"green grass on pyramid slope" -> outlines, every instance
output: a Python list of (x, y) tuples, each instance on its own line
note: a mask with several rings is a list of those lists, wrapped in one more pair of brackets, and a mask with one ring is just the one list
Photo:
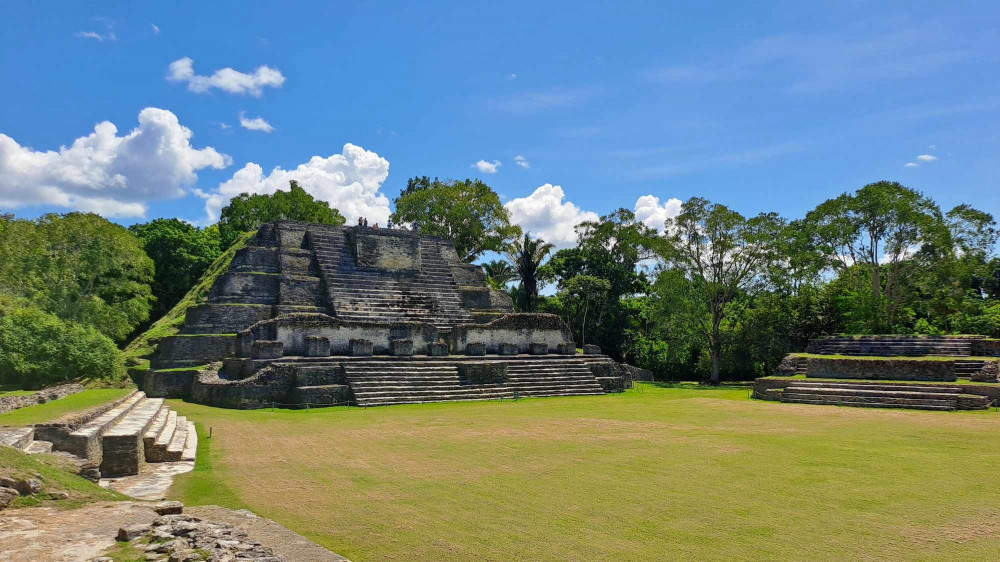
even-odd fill
[(83, 411), (118, 399), (131, 392), (132, 388), (110, 388), (108, 389), (89, 389), (55, 400), (41, 404), (20, 408), (0, 415), (0, 426), (24, 426), (50, 422), (58, 419), (72, 412)]
[(148, 358), (155, 352), (156, 346), (161, 339), (178, 334), (184, 323), (186, 313), (189, 308), (206, 303), (212, 287), (218, 277), (227, 271), (236, 252), (245, 247), (247, 242), (257, 231), (242, 234), (234, 244), (216, 259), (198, 281), (178, 303), (166, 314), (154, 323), (144, 332), (127, 345), (124, 351), (128, 367), (148, 368)]
[(1000, 548), (1000, 486), (996, 485), (1000, 456), (1000, 414), (993, 411), (933, 412), (784, 404), (747, 399), (747, 389), (675, 388), (639, 383), (639, 389), (615, 395), (357, 408), (239, 411), (170, 400), (170, 406), (199, 424), (199, 450), (195, 471), (179, 476), (170, 495), (191, 505), (210, 504), (252, 509), (355, 561), (390, 560), (995, 560)]

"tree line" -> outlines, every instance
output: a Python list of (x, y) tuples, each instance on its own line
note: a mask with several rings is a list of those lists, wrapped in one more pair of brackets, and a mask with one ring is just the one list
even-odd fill
[[(622, 208), (576, 226), (577, 245), (560, 250), (513, 224), (498, 195), (481, 180), (443, 180), (418, 177), (410, 179), (395, 201), (391, 221), (398, 227), (453, 239), (460, 259), (481, 264), (491, 286), (509, 292), (518, 311), (555, 313), (569, 325), (577, 344), (595, 343), (611, 356), (651, 370), (661, 379), (717, 381), (750, 378), (770, 373), (785, 353), (803, 349), (808, 339), (830, 333), (979, 334), (1000, 338), (1000, 260), (996, 256), (997, 228), (992, 215), (963, 204), (944, 213), (930, 197), (894, 182), (876, 182), (822, 203), (803, 217), (790, 220), (771, 212), (747, 217), (719, 203), (695, 197), (684, 202), (680, 214), (653, 229)], [(341, 225), (346, 221), (339, 211), (317, 200), (293, 181), (287, 190), (270, 195), (240, 194), (222, 209), (219, 223), (201, 229), (177, 219), (158, 219), (124, 228), (91, 213), (48, 214), (33, 221), (0, 214), (0, 383), (33, 387), (74, 378), (120, 378), (125, 373), (119, 347), (172, 308), (213, 262), (239, 235), (272, 220), (287, 219)]]

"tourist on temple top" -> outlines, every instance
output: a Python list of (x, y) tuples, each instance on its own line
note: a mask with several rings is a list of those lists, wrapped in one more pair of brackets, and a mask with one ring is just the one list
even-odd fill
[(358, 226), (363, 226), (363, 218), (359, 216), (358, 221)]

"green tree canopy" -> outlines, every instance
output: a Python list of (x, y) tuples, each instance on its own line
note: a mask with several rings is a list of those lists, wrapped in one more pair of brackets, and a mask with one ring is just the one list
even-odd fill
[(36, 306), (62, 319), (92, 326), (115, 341), (121, 342), (138, 326), (148, 320), (154, 298), (150, 285), (153, 280), (154, 266), (136, 237), (123, 227), (94, 214), (71, 213), (63, 215), (49, 214), (33, 221), (10, 220), (0, 236), (0, 292), (26, 298)]
[(458, 255), (463, 261), (471, 262), (487, 251), (504, 252), (512, 241), (521, 236), (521, 228), (511, 224), (509, 214), (502, 204), (497, 194), (486, 184), (479, 180), (432, 180), (425, 176), (409, 179), (406, 187), (394, 201), (396, 210), (391, 219), (395, 224), (409, 224), (422, 233), (454, 240)]
[(147, 254), (155, 263), (155, 272), (152, 290), (157, 300), (153, 313), (154, 318), (158, 318), (171, 309), (197, 281), (222, 250), (220, 242), (219, 228), (215, 225), (201, 229), (175, 218), (169, 219), (156, 219), (148, 223), (131, 225), (129, 229), (141, 242)]
[(762, 214), (749, 219), (721, 204), (714, 204), (705, 199), (694, 197), (685, 202), (679, 215), (666, 221), (667, 245), (662, 249), (665, 261), (681, 271), (693, 282), (694, 288), (708, 311), (700, 324), (702, 335), (708, 345), (712, 363), (711, 381), (718, 384), (724, 333), (724, 321), (739, 297), (753, 294), (764, 288), (768, 266), (775, 258), (776, 243), (784, 226), (783, 221), (773, 214)]
[(238, 237), (241, 233), (252, 231), (269, 222), (279, 220), (295, 220), (334, 225), (344, 225), (345, 219), (338, 210), (330, 207), (328, 202), (316, 199), (300, 187), (296, 180), (291, 180), (289, 190), (284, 192), (280, 190), (268, 195), (243, 193), (233, 198), (220, 214), (219, 229), (222, 248), (228, 248)]
[(607, 296), (611, 289), (611, 284), (606, 280), (586, 275), (580, 275), (567, 280), (563, 285), (563, 289), (560, 295), (560, 299), (576, 310), (577, 314), (581, 319), (581, 345), (586, 344), (586, 340), (588, 316), (595, 312), (599, 317), (595, 320), (600, 323), (602, 314), (607, 302)]
[(517, 279), (517, 273), (513, 266), (508, 262), (503, 260), (494, 260), (482, 264), (487, 280), (491, 287), (498, 290), (505, 290), (508, 282)]

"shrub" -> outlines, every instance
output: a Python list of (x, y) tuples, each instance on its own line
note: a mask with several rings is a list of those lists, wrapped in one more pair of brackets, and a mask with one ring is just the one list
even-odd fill
[(38, 388), (70, 380), (81, 379), (121, 380), (125, 373), (123, 357), (112, 340), (91, 326), (61, 320), (56, 316), (32, 306), (0, 309), (0, 382), (7, 384), (16, 384), (24, 388)]

